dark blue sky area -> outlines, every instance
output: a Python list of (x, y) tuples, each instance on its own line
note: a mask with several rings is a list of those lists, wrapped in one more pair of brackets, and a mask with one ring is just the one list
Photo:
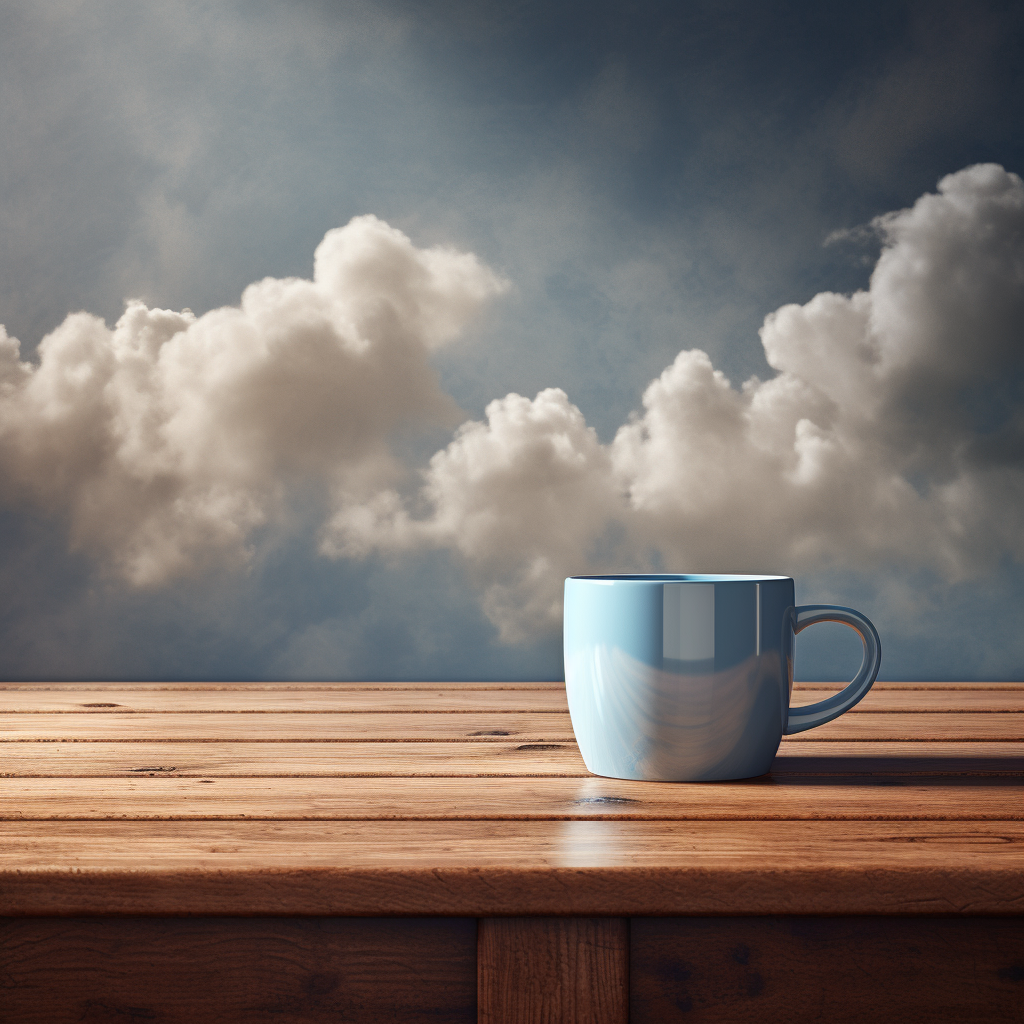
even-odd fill
[[(299, 2), (143, 4), (110, 1), (92, 4), (12, 3), (0, 13), (0, 320), (28, 353), (73, 310), (86, 309), (114, 323), (128, 298), (195, 313), (238, 301), (243, 287), (266, 276), (311, 275), (313, 251), (327, 230), (370, 212), (406, 232), (418, 246), (445, 244), (475, 253), (512, 283), (471, 332), (434, 358), (442, 386), (473, 419), (496, 397), (561, 386), (606, 443), (639, 405), (643, 389), (684, 349), (699, 347), (738, 385), (750, 375), (772, 376), (756, 332), (767, 314), (784, 304), (865, 287), (881, 243), (866, 231), (826, 244), (828, 236), (913, 204), (945, 175), (984, 161), (1024, 174), (1024, 5), (1017, 3), (695, 3)], [(440, 552), (332, 563), (317, 556), (314, 515), (287, 538), (257, 537), (255, 560), (245, 573), (215, 572), (145, 593), (128, 590), (84, 552), (68, 550), (66, 518), (10, 499), (0, 511), (0, 640), (7, 677), (548, 677), (562, 672), (556, 635), (514, 646), (499, 643), (456, 556)], [(979, 654), (1013, 634), (1006, 606), (1023, 592), (1019, 569), (1009, 561), (985, 579), (942, 588), (925, 571), (916, 584), (929, 598), (881, 627), (891, 675), (1014, 675), (1024, 670), (1021, 642), (980, 668)], [(803, 601), (844, 594), (866, 611), (892, 607), (865, 580), (827, 573), (800, 583)], [(836, 648), (820, 641), (807, 655), (805, 674), (844, 674)], [(437, 430), (405, 441), (420, 464), (451, 437)], [(954, 637), (963, 622), (972, 622), (966, 646)]]

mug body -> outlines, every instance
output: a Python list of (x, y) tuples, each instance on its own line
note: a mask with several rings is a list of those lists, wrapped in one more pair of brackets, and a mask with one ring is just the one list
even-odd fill
[(789, 577), (680, 574), (574, 576), (565, 583), (564, 628), (565, 683), (573, 728), (587, 768), (594, 774), (623, 779), (663, 781), (705, 781), (747, 778), (767, 773), (778, 750), (788, 714), (792, 683), (794, 583)]

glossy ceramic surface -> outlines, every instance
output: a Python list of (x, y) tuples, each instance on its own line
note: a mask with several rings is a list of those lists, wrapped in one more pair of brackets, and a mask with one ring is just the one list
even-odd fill
[[(786, 576), (658, 575), (571, 577), (565, 583), (564, 628), (565, 680), (573, 728), (585, 763), (593, 774), (624, 779), (667, 781), (710, 781), (751, 777), (767, 773), (784, 733), (798, 732), (828, 722), (853, 706), (869, 691), (880, 665), (880, 642), (871, 622), (854, 610), (837, 606), (794, 606), (794, 581)], [(793, 636), (818, 621), (840, 621), (857, 630), (864, 643), (864, 660), (856, 677), (840, 694), (806, 707), (791, 710)]]

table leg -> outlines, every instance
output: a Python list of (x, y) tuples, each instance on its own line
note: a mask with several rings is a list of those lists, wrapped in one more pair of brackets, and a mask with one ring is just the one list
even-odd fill
[(627, 1024), (628, 1014), (629, 921), (624, 918), (551, 917), (547, 918), (488, 918), (479, 921), (477, 956), (478, 982), (478, 1021), (482, 1024)]

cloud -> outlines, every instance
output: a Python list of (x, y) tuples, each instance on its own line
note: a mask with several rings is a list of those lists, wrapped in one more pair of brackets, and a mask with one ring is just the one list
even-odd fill
[(370, 503), (345, 505), (326, 524), (321, 550), (330, 557), (359, 556), (378, 546), (400, 551), (432, 546), (452, 548), (464, 556), (482, 590), (484, 611), (510, 641), (547, 629), (561, 614), (560, 584), (566, 565), (586, 565), (593, 545), (618, 508), (610, 455), (561, 389), (545, 389), (532, 401), (513, 393), (487, 405), (487, 423), (463, 423), (451, 445), (432, 457), (419, 500), (432, 511), (426, 518), (413, 518), (397, 491), (381, 491)]
[(113, 330), (95, 316), (76, 312), (40, 343), (37, 363), (22, 362), (18, 342), (0, 332), (0, 501), (66, 518), (72, 547), (87, 552), (135, 586), (148, 588), (213, 566), (245, 566), (260, 531), (287, 528), (293, 515), (318, 516), (320, 553), (335, 560), (435, 551), (455, 553), (479, 592), (483, 610), (507, 642), (548, 634), (560, 621), (562, 579), (573, 572), (654, 569), (803, 573), (841, 572), (890, 579), (926, 570), (957, 584), (1024, 556), (1024, 182), (996, 165), (978, 165), (945, 177), (935, 193), (871, 223), (883, 246), (867, 289), (850, 295), (820, 293), (804, 305), (785, 305), (767, 316), (759, 334), (773, 377), (734, 386), (701, 349), (684, 350), (644, 391), (641, 406), (605, 445), (563, 389), (546, 388), (531, 399), (512, 393), (487, 405), (484, 420), (466, 422), (417, 475), (398, 457), (395, 439), (458, 423), (456, 404), (441, 390), (430, 359), (508, 284), (467, 252), (416, 248), (405, 235), (370, 216), (328, 233), (316, 252), (313, 280), (267, 278), (245, 289), (240, 305), (196, 316), (130, 303)]
[(786, 305), (767, 316), (759, 335), (775, 377), (734, 387), (701, 350), (684, 351), (643, 393), (643, 408), (604, 446), (563, 390), (545, 389), (532, 400), (512, 394), (487, 406), (485, 422), (464, 423), (449, 446), (432, 457), (415, 494), (384, 488), (368, 501), (344, 503), (324, 527), (322, 551), (334, 557), (434, 546), (459, 552), (482, 592), (485, 611), (506, 640), (515, 641), (559, 622), (562, 578), (571, 573), (664, 566), (676, 570), (811, 572), (842, 570), (886, 575), (926, 568), (953, 582), (969, 579), (1008, 559), (1024, 559), (1024, 182), (996, 165), (977, 165), (941, 179), (937, 192), (873, 223), (884, 244), (867, 289), (849, 296), (823, 292), (804, 305)]
[(417, 249), (405, 235), (370, 215), (326, 234), (316, 251), (313, 280), (268, 278), (246, 288), (239, 307), (216, 309), (200, 317), (130, 303), (113, 330), (89, 313), (73, 313), (39, 344), (37, 365), (21, 361), (18, 342), (0, 333), (0, 468), (5, 505), (36, 507), (67, 518), (72, 547), (92, 552), (135, 586), (154, 586), (209, 565), (241, 565), (248, 559), (255, 529), (284, 521), (295, 503), (329, 491), (362, 496), (392, 482), (402, 472), (389, 444), (397, 431), (458, 423), (458, 409), (438, 384), (428, 356), (458, 334), (486, 301), (508, 286), (472, 255), (444, 248)]

